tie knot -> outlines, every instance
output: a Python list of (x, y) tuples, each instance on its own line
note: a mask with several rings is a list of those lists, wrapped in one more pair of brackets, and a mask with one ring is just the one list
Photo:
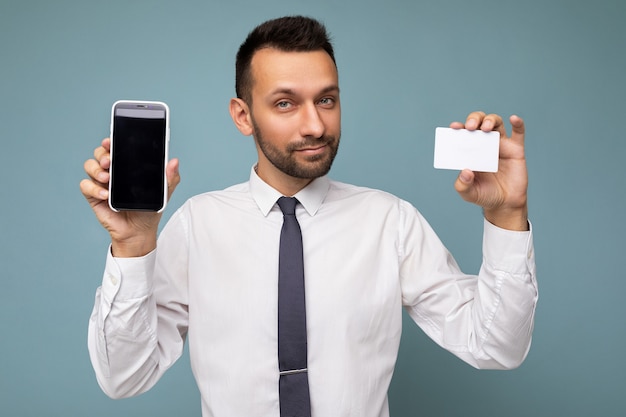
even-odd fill
[(280, 208), (284, 215), (295, 215), (295, 208), (298, 202), (298, 200), (294, 197), (280, 197), (277, 202)]

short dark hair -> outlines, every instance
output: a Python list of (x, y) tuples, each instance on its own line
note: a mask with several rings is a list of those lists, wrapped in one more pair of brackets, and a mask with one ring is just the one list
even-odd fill
[(336, 65), (332, 43), (324, 25), (320, 22), (312, 18), (301, 16), (288, 16), (267, 21), (261, 24), (251, 31), (240, 47), (236, 59), (236, 75), (235, 86), (237, 97), (250, 104), (253, 79), (251, 73), (251, 62), (254, 55), (259, 49), (272, 48), (286, 52), (307, 52), (321, 50), (326, 51)]

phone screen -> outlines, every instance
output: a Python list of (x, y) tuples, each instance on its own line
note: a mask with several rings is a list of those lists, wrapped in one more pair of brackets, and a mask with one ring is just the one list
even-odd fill
[(132, 210), (159, 211), (165, 206), (165, 172), (167, 137), (167, 125), (166, 110), (165, 106), (130, 103), (116, 105), (113, 112), (110, 199), (111, 207), (117, 210)]

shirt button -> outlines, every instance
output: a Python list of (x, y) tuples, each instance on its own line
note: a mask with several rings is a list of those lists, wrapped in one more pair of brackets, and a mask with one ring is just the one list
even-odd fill
[(117, 277), (111, 275), (109, 278), (110, 278), (110, 282), (115, 286), (117, 286), (117, 285), (119, 281)]

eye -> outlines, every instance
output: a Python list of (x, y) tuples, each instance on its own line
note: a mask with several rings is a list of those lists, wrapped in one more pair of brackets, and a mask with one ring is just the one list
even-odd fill
[(320, 99), (318, 103), (322, 106), (327, 107), (333, 107), (335, 103), (335, 99), (332, 97), (325, 97), (321, 99)]
[(283, 110), (289, 109), (292, 105), (291, 102), (290, 102), (286, 100), (282, 100), (278, 102), (277, 101), (276, 106), (277, 108)]

